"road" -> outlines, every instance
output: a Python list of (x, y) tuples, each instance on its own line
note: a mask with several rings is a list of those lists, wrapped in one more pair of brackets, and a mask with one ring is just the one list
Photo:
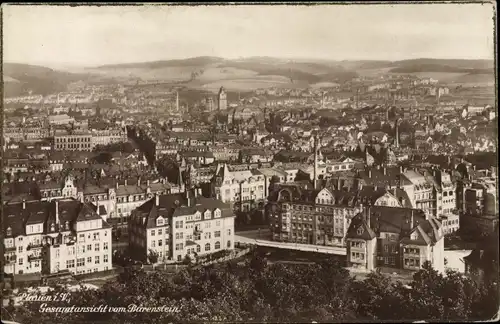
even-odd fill
[(262, 246), (286, 249), (330, 254), (341, 255), (346, 255), (346, 248), (323, 246), (318, 246), (306, 244), (294, 243), (275, 242), (270, 240), (271, 235), (269, 229), (263, 229), (261, 230), (257, 230), (237, 232), (235, 234), (235, 241), (240, 243), (251, 244)]

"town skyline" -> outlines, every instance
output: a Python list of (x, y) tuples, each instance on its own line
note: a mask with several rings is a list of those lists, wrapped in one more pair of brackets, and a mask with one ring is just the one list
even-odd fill
[(53, 67), (62, 66), (90, 67), (103, 65), (147, 62), (205, 56), (223, 57), (227, 59), (254, 57), (268, 57), (295, 60), (326, 60), (337, 61), (376, 60), (393, 61), (422, 58), (449, 59), (494, 59), (493, 6), (482, 4), (405, 4), (401, 5), (314, 6), (300, 8), (285, 6), (228, 6), (223, 8), (211, 6), (187, 7), (163, 7), (153, 6), (131, 7), (96, 7), (4, 6), (4, 62), (12, 62)]

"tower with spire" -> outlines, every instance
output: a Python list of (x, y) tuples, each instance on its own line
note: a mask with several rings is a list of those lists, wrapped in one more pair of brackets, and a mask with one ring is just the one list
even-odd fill
[(227, 108), (227, 95), (224, 88), (222, 87), (221, 87), (218, 94), (218, 110), (226, 110)]

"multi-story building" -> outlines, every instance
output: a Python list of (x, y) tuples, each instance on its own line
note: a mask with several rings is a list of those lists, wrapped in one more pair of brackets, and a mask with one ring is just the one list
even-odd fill
[(265, 176), (256, 170), (233, 171), (231, 172), (226, 164), (218, 165), (218, 167), (212, 182), (213, 194), (224, 203), (228, 203), (243, 211), (248, 211), (263, 203), (266, 197), (266, 181)]
[(128, 223), (129, 241), (129, 248), (135, 253), (134, 258), (141, 260), (147, 260), (150, 255), (156, 255), (159, 262), (181, 261), (188, 255), (192, 258), (196, 256), (201, 256), (222, 250), (234, 248), (234, 215), (230, 206), (217, 199), (201, 197), (199, 190), (188, 191), (184, 194), (157, 195), (133, 211)]
[(372, 206), (364, 209), (353, 218), (346, 233), (347, 259), (348, 266), (370, 270), (374, 270), (378, 268), (389, 268), (418, 271), (426, 261), (430, 262), (434, 269), (444, 273), (444, 241), (441, 223), (434, 217), (426, 214), (421, 210), (405, 208), (377, 207)]
[(413, 208), (418, 209), (422, 209), (426, 214), (431, 215), (436, 215), (436, 197), (434, 187), (425, 174), (423, 174), (416, 170), (408, 170), (402, 174), (412, 185), (402, 187), (407, 193), (409, 197), (412, 204)]
[(366, 186), (361, 188), (349, 191), (336, 189), (321, 189), (305, 188), (296, 184), (283, 185), (279, 184), (276, 189), (271, 190), (266, 208), (266, 213), (270, 223), (270, 230), (272, 234), (272, 239), (276, 241), (293, 242), (308, 244), (344, 247), (344, 240), (346, 232), (352, 218), (360, 211), (363, 204), (370, 204), (376, 206), (385, 206), (400, 207), (401, 203), (397, 197), (384, 189)]
[(54, 115), (48, 116), (48, 121), (50, 125), (68, 125), (75, 121), (75, 119), (74, 118), (69, 116), (66, 114), (61, 114), (59, 115)]
[(182, 181), (180, 186), (174, 185), (164, 180), (153, 182), (149, 180), (145, 181), (138, 180), (133, 182), (125, 179), (123, 182), (113, 179), (112, 183), (99, 185), (91, 182), (77, 183), (71, 174), (66, 176), (62, 184), (52, 180), (38, 184), (40, 200), (48, 201), (66, 198), (72, 198), (85, 201), (87, 203), (98, 203), (106, 208), (108, 219), (108, 223), (114, 225), (126, 225), (127, 220), (133, 210), (137, 207), (141, 205), (156, 194), (167, 194), (184, 192), (184, 185)]
[(91, 141), (91, 146), (94, 147), (97, 145), (102, 145), (102, 146), (114, 143), (121, 143), (127, 141), (127, 133), (125, 129), (121, 128), (111, 128), (107, 129), (92, 129), (91, 132), (92, 136)]
[(106, 209), (102, 206), (97, 206), (85, 203), (72, 199), (64, 199), (52, 201), (36, 201), (5, 205), (3, 210), (4, 216), (4, 244), (6, 248), (4, 273), (16, 275), (29, 273), (48, 274), (54, 274), (66, 271), (75, 274), (80, 274), (107, 270), (112, 268), (111, 239), (111, 228), (106, 221)]
[(54, 148), (57, 150), (65, 150), (74, 151), (78, 150), (83, 151), (89, 151), (93, 150), (92, 135), (89, 131), (77, 131), (71, 132), (63, 131), (59, 131), (54, 134)]

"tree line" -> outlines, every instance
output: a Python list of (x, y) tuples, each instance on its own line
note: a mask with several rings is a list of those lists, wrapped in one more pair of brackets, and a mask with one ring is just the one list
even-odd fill
[[(401, 321), (463, 321), (492, 319), (498, 310), (498, 299), (497, 278), (490, 278), (482, 282), (477, 282), (459, 273), (450, 271), (444, 276), (427, 264), (419, 271), (415, 273), (410, 283), (395, 282), (382, 273), (373, 272), (362, 280), (357, 279), (333, 259), (310, 264), (290, 264), (268, 263), (264, 255), (256, 252), (243, 262), (230, 262), (201, 268), (189, 267), (174, 274), (127, 269), (114, 281), (106, 283), (100, 290), (83, 290), (71, 293), (70, 302), (50, 302), (48, 306), (97, 306), (122, 307), (131, 304), (150, 307), (161, 306), (177, 308), (178, 312), (86, 313), (45, 313), (38, 311), (42, 302), (31, 302), (16, 308), (12, 306), (9, 310), (13, 320), (22, 323), (75, 323), (100, 321), (110, 323), (175, 323), (220, 321), (227, 322), (339, 322), (396, 320)], [(48, 294), (56, 294), (63, 288), (59, 288)]]

